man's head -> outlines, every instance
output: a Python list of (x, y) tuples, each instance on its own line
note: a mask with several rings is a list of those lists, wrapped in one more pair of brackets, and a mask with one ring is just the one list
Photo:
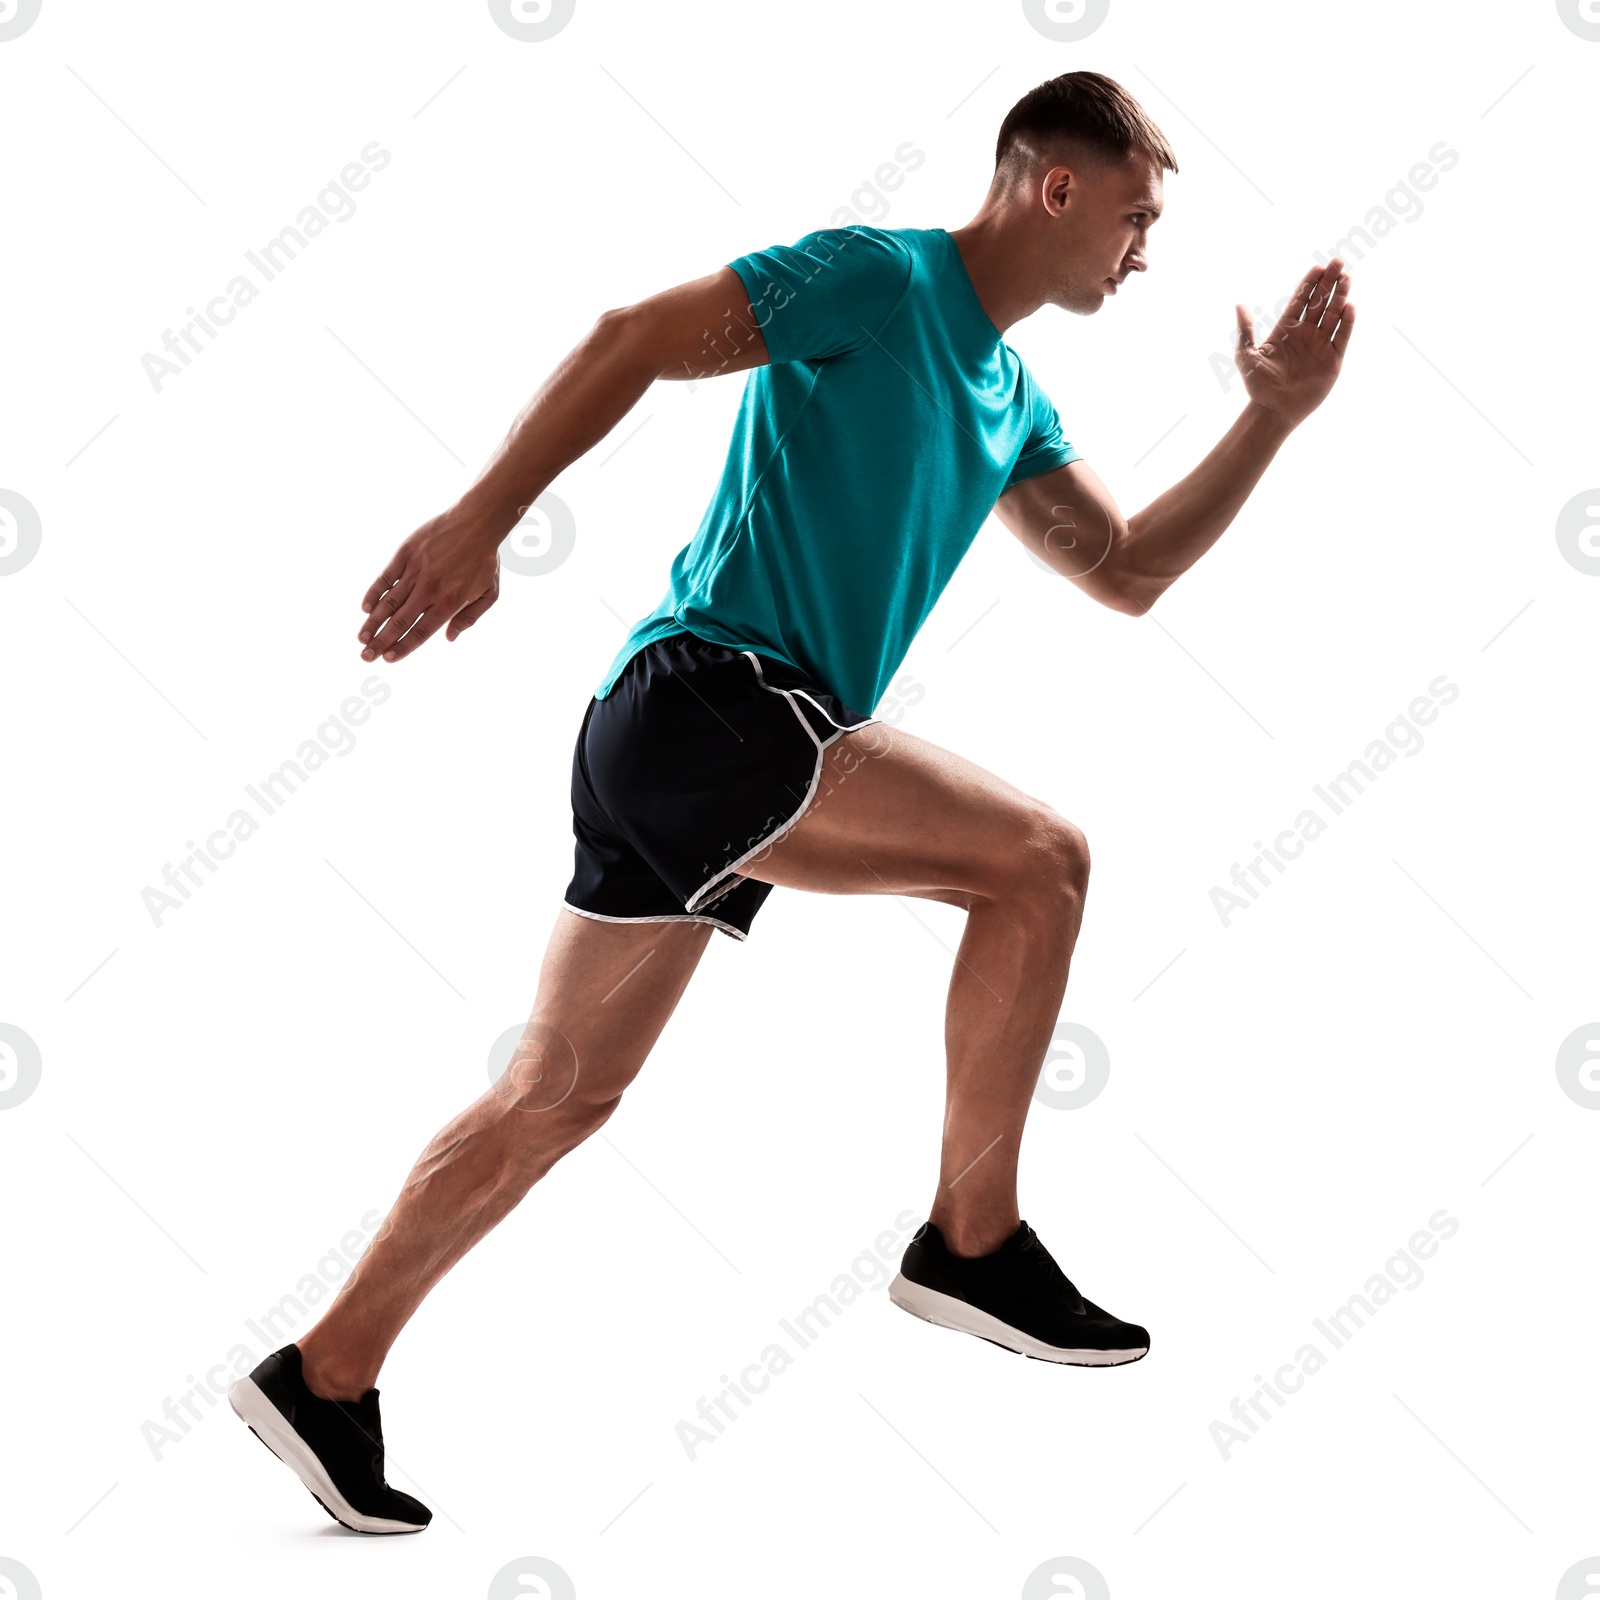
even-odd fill
[(1037, 285), (1043, 302), (1092, 315), (1130, 272), (1146, 270), (1146, 231), (1163, 209), (1163, 170), (1178, 171), (1176, 158), (1165, 137), (1125, 88), (1101, 74), (1079, 70), (1040, 83), (1009, 110), (998, 135), (994, 176), (983, 209), (1026, 243), (1044, 281)]

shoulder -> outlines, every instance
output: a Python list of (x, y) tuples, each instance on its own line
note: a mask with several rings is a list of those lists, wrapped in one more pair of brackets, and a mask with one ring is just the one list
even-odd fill
[(903, 236), (917, 230), (893, 230), (865, 224), (851, 224), (816, 229), (796, 241), (795, 248), (826, 259), (835, 254), (857, 267), (868, 268), (875, 266), (908, 270), (916, 252), (915, 242)]
[(739, 261), (795, 291), (814, 281), (864, 306), (887, 312), (909, 291), (915, 272), (914, 248), (901, 237), (900, 231), (859, 224), (814, 229), (788, 245), (775, 245)]

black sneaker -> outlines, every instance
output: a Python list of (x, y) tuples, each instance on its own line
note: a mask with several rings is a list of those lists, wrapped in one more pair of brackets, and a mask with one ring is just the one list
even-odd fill
[(971, 1333), (1006, 1348), (1039, 1359), (1068, 1364), (1103, 1366), (1125, 1364), (1142, 1358), (1149, 1350), (1149, 1335), (1143, 1327), (1121, 1321), (1084, 1298), (1064, 1274), (1026, 1221), (994, 1252), (970, 1259), (951, 1254), (936, 1226), (925, 1221), (910, 1241), (888, 1295), (895, 1304), (937, 1325)]
[(384, 1477), (384, 1454), (377, 1387), (369, 1389), (356, 1401), (331, 1400), (315, 1395), (304, 1382), (299, 1348), (291, 1343), (269, 1355), (246, 1377), (236, 1381), (227, 1392), (233, 1410), (269, 1449), (294, 1470), (313, 1496), (335, 1520), (356, 1532), (379, 1534), (421, 1531), (431, 1520), (432, 1512), (414, 1497), (389, 1487)]

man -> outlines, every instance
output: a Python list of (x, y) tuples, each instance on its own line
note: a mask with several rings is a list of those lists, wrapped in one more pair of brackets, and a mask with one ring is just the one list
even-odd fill
[(1245, 409), (1193, 472), (1130, 518), (1062, 434), (1055, 409), (1001, 333), (1046, 303), (1088, 316), (1142, 270), (1174, 156), (1161, 132), (1116, 82), (1078, 71), (1040, 84), (1005, 117), (989, 194), (962, 229), (827, 228), (603, 316), (544, 385), (463, 499), (408, 537), (364, 598), (361, 659), (399, 662), (440, 629), (454, 640), (496, 601), (498, 544), (557, 475), (611, 432), (655, 380), (750, 372), (720, 485), (695, 538), (675, 557), (663, 601), (631, 629), (585, 712), (572, 764), (575, 864), (518, 1055), (503, 1077), (429, 1144), (359, 1265), (318, 1325), (233, 1386), (233, 1407), (342, 1523), (369, 1533), (419, 1530), (431, 1513), (385, 1483), (375, 1380), (390, 1345), (433, 1285), (558, 1160), (606, 1122), (674, 1009), (715, 929), (742, 940), (772, 887), (931, 898), (967, 912), (947, 1002), (947, 1106), (936, 1195), (889, 1291), (895, 1303), (925, 1319), (1060, 1364), (1118, 1365), (1144, 1356), (1150, 1336), (1082, 1297), (1019, 1214), (1015, 1173), (1025, 1117), (1062, 1002), (1090, 870), (1084, 835), (1055, 809), (964, 759), (871, 715), (918, 630), (990, 511), (1039, 559), (1104, 605), (1138, 617), (1225, 531), (1284, 440), (1332, 389), (1355, 318), (1341, 261), (1308, 272), (1264, 344), (1237, 307)]

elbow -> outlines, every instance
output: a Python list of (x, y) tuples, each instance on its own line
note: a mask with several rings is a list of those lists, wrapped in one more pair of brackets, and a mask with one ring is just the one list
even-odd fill
[(1109, 608), (1124, 614), (1136, 617), (1146, 615), (1171, 580), (1142, 569), (1135, 551), (1129, 548), (1132, 535), (1127, 523), (1118, 518), (1107, 555), (1093, 576), (1099, 580), (1093, 592), (1096, 598)]
[(1126, 581), (1117, 585), (1101, 597), (1104, 604), (1112, 609), (1131, 616), (1140, 617), (1146, 615), (1167, 587), (1167, 583), (1150, 581)]
[(1161, 572), (1147, 546), (1140, 538), (1133, 525), (1139, 518), (1127, 521), (1118, 517), (1107, 556), (1099, 571), (1104, 591), (1100, 597), (1110, 608), (1134, 617), (1146, 615), (1179, 573), (1173, 571)]

